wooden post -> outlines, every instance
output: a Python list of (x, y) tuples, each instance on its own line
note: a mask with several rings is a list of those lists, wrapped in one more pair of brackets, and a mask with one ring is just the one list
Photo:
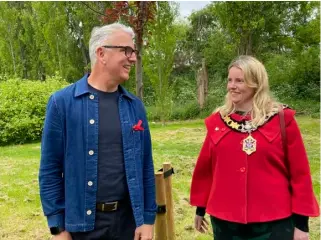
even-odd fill
[[(167, 226), (167, 240), (174, 240), (175, 238), (174, 218), (174, 211), (173, 206), (174, 206), (173, 202), (172, 191), (172, 176), (170, 176), (164, 179), (165, 184), (166, 206), (167, 210), (166, 214)], [(163, 163), (163, 169), (164, 173), (169, 170), (171, 170), (171, 163), (167, 162)]]
[[(162, 206), (166, 205), (165, 193), (164, 182), (163, 172), (157, 172), (156, 174), (155, 172), (156, 190), (156, 202), (158, 206)], [(156, 218), (155, 227), (155, 240), (167, 240), (166, 221), (166, 214), (164, 213), (158, 213)]]

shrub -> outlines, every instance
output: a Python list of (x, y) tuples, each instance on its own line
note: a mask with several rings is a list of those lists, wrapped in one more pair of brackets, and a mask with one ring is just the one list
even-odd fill
[(145, 106), (146, 108), (147, 119), (150, 121), (160, 121), (160, 115), (159, 115), (156, 107), (154, 106)]
[(41, 81), (35, 81), (16, 79), (12, 79), (0, 82), (0, 145), (15, 144), (19, 144), (33, 141), (41, 139), (42, 128), (45, 116), (46, 105), (49, 97), (52, 93), (68, 84), (68, 83), (57, 77), (54, 77), (43, 82)]
[(197, 118), (199, 116), (200, 110), (199, 106), (197, 102), (198, 101), (193, 101), (189, 102), (184, 105), (176, 105), (173, 109), (173, 111), (170, 120), (184, 120)]

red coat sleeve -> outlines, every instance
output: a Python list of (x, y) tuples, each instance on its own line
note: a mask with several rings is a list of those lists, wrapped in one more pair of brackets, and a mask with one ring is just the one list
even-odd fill
[(190, 204), (194, 206), (206, 207), (210, 191), (211, 190), (213, 170), (212, 171), (213, 157), (213, 149), (211, 139), (208, 131), (201, 150), (197, 160), (192, 179), (190, 195)]
[(292, 190), (292, 212), (302, 215), (314, 217), (319, 215), (319, 208), (315, 196), (313, 192), (313, 188), (310, 170), (309, 163), (301, 134), (297, 123), (294, 117), (295, 112), (292, 110), (286, 110), (285, 113), (287, 142), (288, 152), (288, 161), (290, 176), (290, 182)]

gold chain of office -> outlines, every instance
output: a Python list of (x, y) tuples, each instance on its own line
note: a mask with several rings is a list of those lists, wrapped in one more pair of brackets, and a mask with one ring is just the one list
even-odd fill
[[(222, 119), (228, 127), (232, 129), (243, 133), (247, 133), (255, 131), (257, 128), (263, 125), (268, 121), (274, 116), (277, 114), (278, 114), (278, 110), (274, 110), (276, 111), (272, 111), (266, 116), (264, 121), (260, 124), (256, 126), (253, 125), (251, 121), (237, 121), (233, 119), (228, 115), (223, 117), (224, 116), (220, 115)], [(283, 108), (287, 108), (287, 106), (283, 104)]]

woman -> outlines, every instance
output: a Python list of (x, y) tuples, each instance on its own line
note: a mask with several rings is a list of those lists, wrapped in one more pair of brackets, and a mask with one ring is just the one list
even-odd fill
[(202, 233), (207, 229), (208, 224), (204, 217), (206, 211), (210, 216), (215, 240), (261, 240), (265, 239), (276, 240), (308, 240), (308, 216), (315, 217), (319, 215), (319, 208), (313, 192), (312, 184), (308, 160), (299, 128), (294, 117), (295, 111), (283, 106), (286, 138), (286, 151), (284, 151), (280, 125), (279, 110), (282, 105), (273, 100), (269, 92), (268, 76), (263, 64), (253, 57), (247, 56), (241, 56), (230, 64), (228, 73), (227, 92), (225, 104), (205, 120), (207, 134), (198, 158), (192, 178), (190, 202), (192, 206), (197, 206), (195, 221), (195, 228)]

